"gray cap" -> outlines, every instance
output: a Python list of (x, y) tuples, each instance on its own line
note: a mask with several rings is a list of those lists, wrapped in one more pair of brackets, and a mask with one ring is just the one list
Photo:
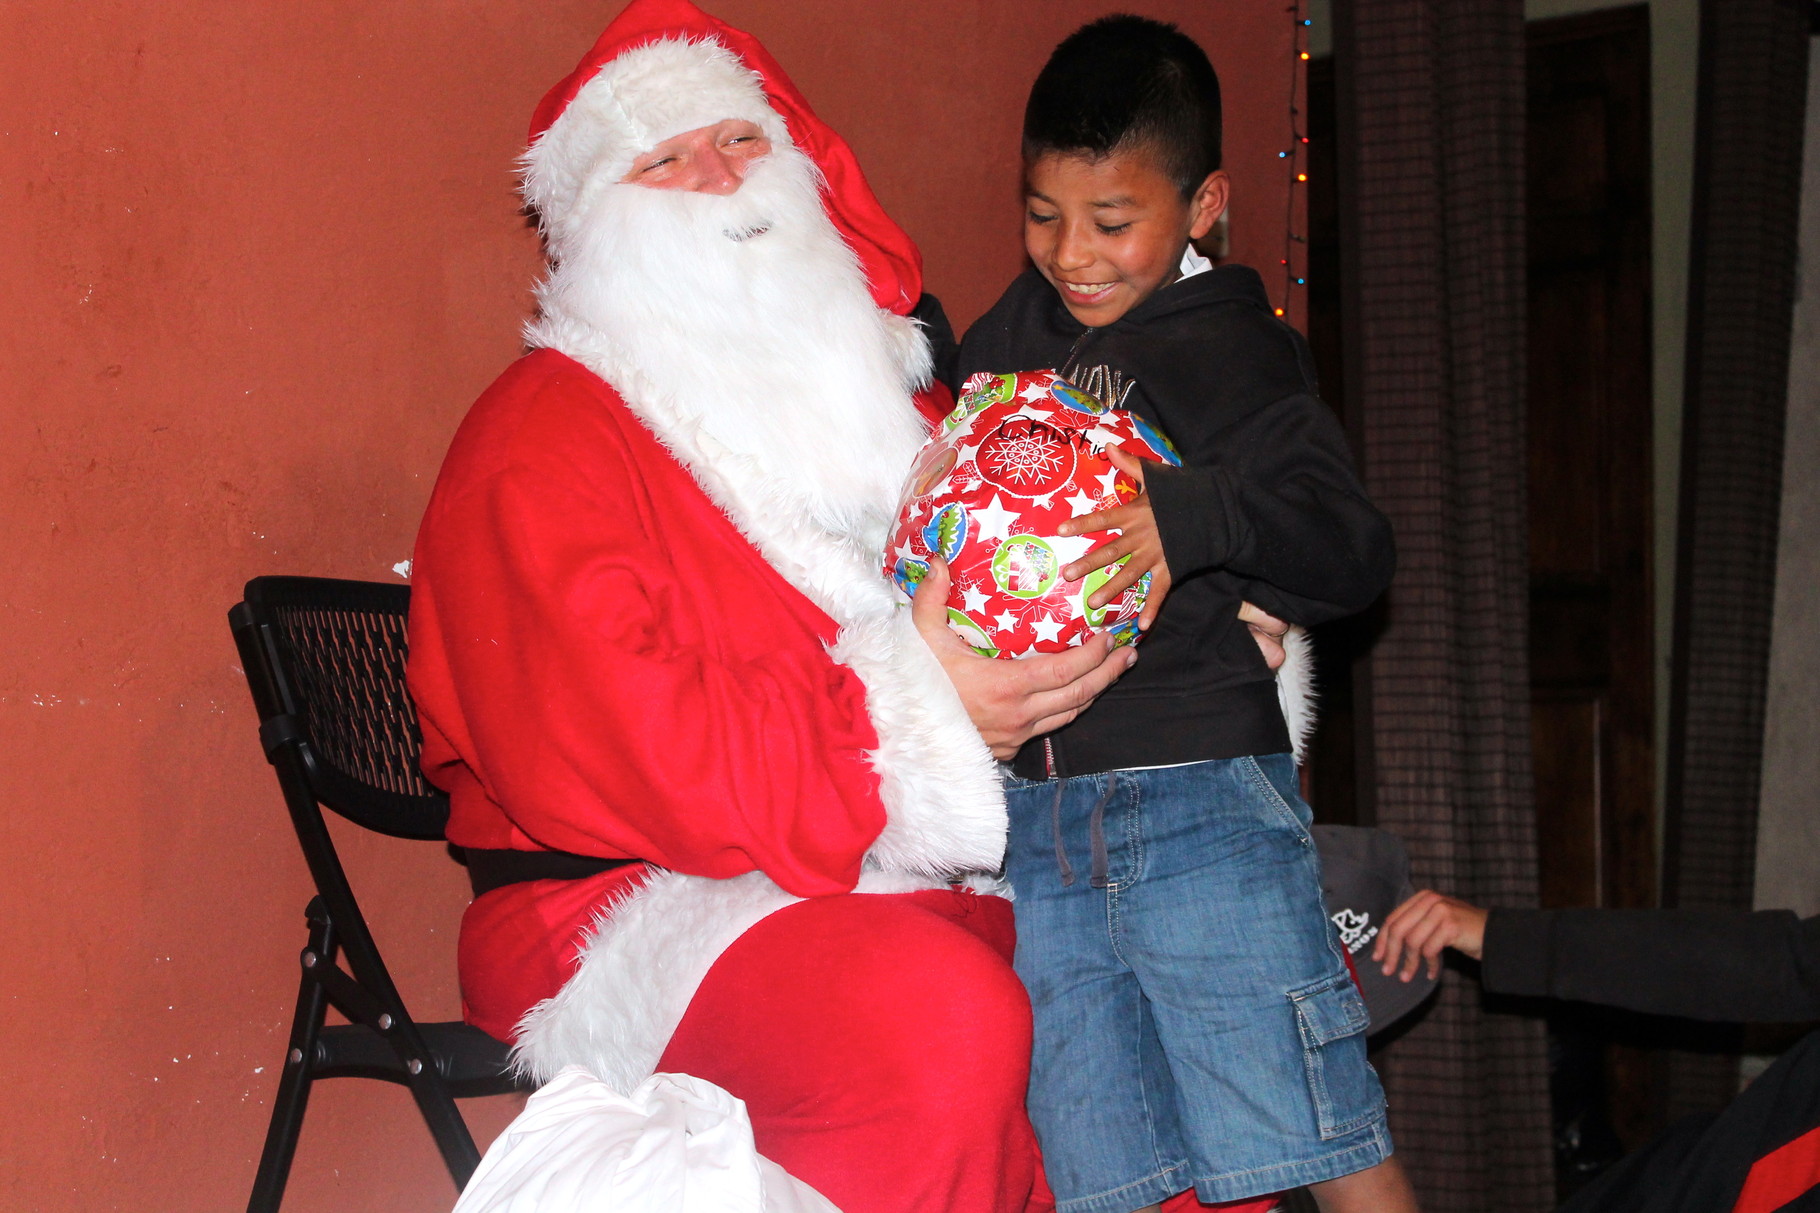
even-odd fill
[(1382, 829), (1318, 824), (1311, 829), (1321, 859), (1324, 902), (1344, 947), (1349, 951), (1370, 1019), (1369, 1033), (1377, 1033), (1417, 1008), (1439, 985), (1427, 976), (1426, 965), (1406, 984), (1396, 975), (1387, 976), (1369, 958), (1380, 928), (1390, 912), (1416, 892), (1409, 878), (1409, 856), (1400, 840)]

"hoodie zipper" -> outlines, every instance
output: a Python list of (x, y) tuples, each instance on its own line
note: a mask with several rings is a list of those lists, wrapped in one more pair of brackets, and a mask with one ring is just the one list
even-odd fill
[(1046, 736), (1043, 740), (1045, 762), (1046, 778), (1053, 781), (1057, 776), (1056, 765), (1052, 737)]

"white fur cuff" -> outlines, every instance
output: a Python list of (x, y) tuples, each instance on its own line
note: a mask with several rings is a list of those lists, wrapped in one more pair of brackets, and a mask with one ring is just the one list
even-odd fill
[(1280, 704), (1291, 740), (1294, 758), (1299, 767), (1305, 762), (1308, 744), (1316, 722), (1316, 704), (1315, 677), (1312, 640), (1306, 629), (1298, 625), (1292, 625), (1281, 639), (1285, 652), (1285, 661), (1277, 672), (1277, 686)]

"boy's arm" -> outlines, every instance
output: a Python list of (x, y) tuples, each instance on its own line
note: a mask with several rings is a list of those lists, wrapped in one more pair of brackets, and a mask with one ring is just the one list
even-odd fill
[(1220, 432), (1207, 445), (1218, 454), (1196, 467), (1151, 466), (1146, 484), (1165, 556), (1176, 582), (1199, 572), (1220, 568), (1251, 581), (1246, 597), (1270, 614), (1295, 623), (1316, 624), (1353, 614), (1372, 603), (1389, 583), (1396, 559), (1389, 521), (1370, 503), (1353, 469), (1345, 438), (1330, 410), (1312, 395), (1296, 394), (1258, 410)]

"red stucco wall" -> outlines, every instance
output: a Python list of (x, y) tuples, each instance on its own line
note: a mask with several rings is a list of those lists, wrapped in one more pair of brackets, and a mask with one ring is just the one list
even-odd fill
[[(539, 254), (513, 196), (511, 166), (532, 104), (588, 45), (617, 5), (599, 0), (257, 4), (211, 0), (15, 0), (0, 13), (0, 368), (0, 854), (0, 1209), (233, 1210), (245, 1201), (283, 1046), (308, 883), (263, 761), (223, 616), (247, 576), (282, 571), (384, 580), (404, 557), (446, 441), (468, 402), (513, 355)], [(1024, 88), (1053, 42), (1103, 4), (940, 1), (912, 5), (724, 0), (718, 12), (765, 37), (820, 110), (853, 141), (884, 199), (926, 248), (930, 282), (962, 324), (1019, 268), (1015, 141)], [(1290, 26), (1277, 0), (1158, 1), (1134, 7), (1181, 21), (1210, 47), (1227, 83), (1235, 254), (1272, 267), (1282, 251)], [(443, 1210), (453, 1194), (402, 1090), (342, 1081), (318, 1088), (295, 1168), (288, 1210)], [(453, 940), (465, 898), (460, 873), (433, 846), (351, 838), (346, 854), (405, 991), (425, 1017), (454, 1016)], [(467, 1105), (487, 1137), (511, 1114), (509, 1100)]]

